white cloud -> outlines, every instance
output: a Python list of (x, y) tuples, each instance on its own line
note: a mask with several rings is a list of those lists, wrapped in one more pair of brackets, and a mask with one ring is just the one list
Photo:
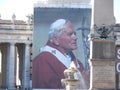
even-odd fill
[(2, 20), (3, 19), (11, 19), (12, 15), (15, 14), (16, 15), (16, 19), (25, 19), (23, 20), (28, 19), (25, 17), (29, 14), (33, 14), (33, 6), (35, 2), (35, 0), (10, 0), (6, 1), (5, 5), (2, 7), (0, 7), (0, 12)]
[[(16, 15), (16, 19), (20, 19), (24, 20), (28, 19), (25, 17), (29, 14), (33, 14), (33, 10), (34, 4), (35, 3), (38, 1), (45, 1), (43, 0), (1, 0), (0, 3), (0, 10), (1, 18), (4, 19), (11, 19), (12, 15), (15, 14)], [(119, 12), (120, 4), (120, 0), (114, 0), (114, 12), (117, 23), (120, 23), (120, 10)]]

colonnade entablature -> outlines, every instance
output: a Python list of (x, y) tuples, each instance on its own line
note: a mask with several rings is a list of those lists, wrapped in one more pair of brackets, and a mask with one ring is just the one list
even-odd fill
[(0, 30), (0, 43), (8, 43), (6, 42), (10, 43), (12, 42), (15, 43), (32, 43), (32, 35), (33, 31), (25, 31), (11, 30)]

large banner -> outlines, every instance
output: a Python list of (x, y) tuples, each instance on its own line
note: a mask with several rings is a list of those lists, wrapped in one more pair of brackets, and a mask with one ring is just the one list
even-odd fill
[[(41, 48), (45, 45), (48, 40), (49, 37), (48, 36), (49, 29), (52, 22), (53, 23), (55, 20), (60, 19), (66, 19), (71, 21), (74, 27), (76, 32), (76, 36), (78, 37), (77, 43), (78, 47), (76, 51), (75, 49), (73, 52), (77, 59), (82, 63), (83, 67), (87, 70), (89, 70), (89, 65), (88, 61), (89, 57), (89, 46), (88, 35), (90, 31), (91, 17), (91, 9), (87, 9), (73, 8), (45, 8), (35, 7), (34, 10), (34, 23), (33, 40), (33, 50), (32, 48), (33, 52), (32, 51), (33, 55), (33, 60), (39, 55)], [(47, 89), (50, 89), (47, 86), (46, 84)], [(33, 72), (32, 75), (34, 74)], [(40, 75), (39, 77), (41, 77)]]

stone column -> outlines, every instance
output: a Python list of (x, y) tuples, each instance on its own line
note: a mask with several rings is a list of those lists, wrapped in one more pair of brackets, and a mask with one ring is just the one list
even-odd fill
[[(99, 26), (97, 27), (110, 26), (115, 24), (115, 20), (113, 12), (113, 0), (92, 0), (92, 12), (91, 27), (91, 35), (92, 33), (94, 37), (95, 34), (95, 36), (99, 36), (99, 35), (94, 28), (94, 25)], [(111, 35), (110, 33), (109, 35)]]
[(116, 64), (115, 55), (115, 37), (113, 29), (115, 22), (113, 12), (113, 0), (92, 0), (93, 7), (92, 8), (92, 21), (91, 25), (90, 42), (90, 62), (91, 66), (90, 79), (90, 90), (114, 90), (115, 88), (115, 62)]
[(8, 67), (7, 78), (8, 90), (14, 90), (15, 88), (15, 75), (14, 77), (15, 73), (14, 74), (15, 71), (14, 70), (15, 66), (14, 68), (15, 64), (15, 43), (10, 43), (10, 46), (8, 54), (9, 54), (7, 66)]
[(92, 24), (98, 24), (96, 25), (107, 24), (105, 25), (114, 24), (115, 23), (113, 9), (113, 0), (92, 0)]
[(22, 83), (23, 89), (29, 89), (30, 87), (30, 48), (29, 44), (25, 44), (25, 57), (23, 63), (23, 73), (22, 77), (23, 75), (22, 79)]

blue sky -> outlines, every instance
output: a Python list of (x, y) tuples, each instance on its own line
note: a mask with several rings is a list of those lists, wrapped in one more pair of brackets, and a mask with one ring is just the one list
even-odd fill
[[(16, 19), (22, 19), (26, 20), (26, 16), (33, 13), (33, 7), (34, 3), (38, 1), (39, 0), (0, 0), (0, 10), (1, 18), (4, 19), (11, 19), (12, 15), (15, 14), (16, 15)], [(120, 7), (120, 0), (114, 0), (114, 15), (116, 19), (116, 22), (119, 23), (120, 23), (120, 9), (119, 11)]]

